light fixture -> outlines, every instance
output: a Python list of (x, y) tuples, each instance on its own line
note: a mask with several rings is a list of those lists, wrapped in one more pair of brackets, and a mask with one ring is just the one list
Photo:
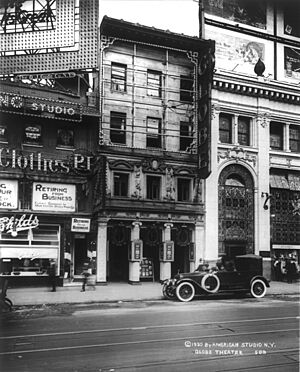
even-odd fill
[(271, 197), (272, 195), (266, 192), (262, 192), (261, 197), (263, 197), (261, 198), (266, 197), (265, 202), (264, 200), (264, 204), (263, 206), (264, 210), (268, 210), (269, 209), (269, 205), (268, 207), (267, 203)]

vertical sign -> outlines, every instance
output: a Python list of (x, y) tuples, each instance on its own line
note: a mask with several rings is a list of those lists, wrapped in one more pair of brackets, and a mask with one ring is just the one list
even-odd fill
[(198, 56), (198, 74), (197, 78), (198, 86), (197, 114), (198, 126), (198, 136), (197, 140), (198, 156), (198, 164), (199, 178), (207, 179), (211, 172), (211, 93), (214, 63), (214, 53), (215, 49), (213, 41), (208, 41), (210, 44), (204, 54)]

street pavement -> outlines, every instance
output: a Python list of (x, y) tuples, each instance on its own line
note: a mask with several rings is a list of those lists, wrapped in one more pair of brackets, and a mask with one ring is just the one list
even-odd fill
[[(14, 305), (19, 306), (31, 305), (56, 304), (68, 303), (72, 304), (89, 303), (117, 302), (138, 301), (149, 301), (162, 300), (162, 284), (155, 282), (143, 282), (139, 285), (132, 285), (125, 283), (109, 283), (106, 285), (97, 285), (94, 290), (93, 287), (87, 287), (86, 292), (81, 292), (81, 282), (75, 282), (73, 283), (65, 283), (64, 287), (57, 287), (57, 292), (51, 292), (51, 287), (35, 287), (13, 288), (8, 288), (7, 295), (12, 301)], [(299, 279), (298, 282), (291, 283), (272, 281), (267, 291), (267, 296), (274, 295), (299, 295)]]

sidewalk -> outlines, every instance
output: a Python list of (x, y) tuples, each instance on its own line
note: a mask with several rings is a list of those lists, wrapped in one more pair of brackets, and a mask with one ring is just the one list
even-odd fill
[[(57, 292), (51, 292), (49, 287), (42, 287), (9, 288), (7, 292), (8, 296), (13, 302), (13, 304), (18, 306), (23, 305), (34, 305), (66, 303), (112, 302), (125, 301), (135, 301), (158, 300), (163, 300), (161, 283), (142, 282), (141, 285), (132, 285), (125, 283), (108, 283), (107, 285), (96, 286), (95, 290), (88, 286), (86, 292), (81, 292), (81, 283), (71, 283), (62, 287), (57, 287)], [(292, 295), (299, 294), (299, 282), (290, 284), (283, 282), (278, 282), (272, 281), (267, 291), (267, 295)]]

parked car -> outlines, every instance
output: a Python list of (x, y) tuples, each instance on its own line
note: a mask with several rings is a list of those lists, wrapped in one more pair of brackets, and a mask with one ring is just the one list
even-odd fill
[(262, 298), (266, 293), (269, 282), (262, 274), (262, 257), (251, 254), (237, 256), (224, 263), (218, 262), (216, 267), (209, 269), (207, 265), (197, 271), (190, 273), (177, 273), (174, 278), (166, 280), (163, 284), (163, 294), (166, 299), (177, 299), (184, 302), (191, 301), (197, 295), (207, 295), (219, 293), (250, 293), (252, 297), (258, 298)]

